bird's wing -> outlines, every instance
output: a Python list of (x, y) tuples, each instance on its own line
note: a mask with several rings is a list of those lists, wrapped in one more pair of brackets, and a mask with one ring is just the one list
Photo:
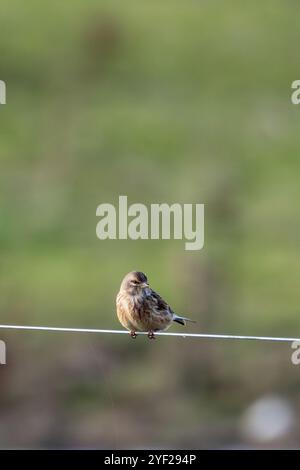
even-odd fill
[(151, 295), (146, 299), (149, 301), (153, 304), (153, 308), (154, 308), (160, 313), (172, 314), (174, 313), (168, 304), (164, 301), (160, 295), (155, 292), (156, 291), (151, 290)]

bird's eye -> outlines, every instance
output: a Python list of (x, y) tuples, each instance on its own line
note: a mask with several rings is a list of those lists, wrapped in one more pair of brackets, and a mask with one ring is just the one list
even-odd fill
[(135, 284), (135, 285), (139, 283), (135, 280), (130, 281), (133, 283), (131, 284)]

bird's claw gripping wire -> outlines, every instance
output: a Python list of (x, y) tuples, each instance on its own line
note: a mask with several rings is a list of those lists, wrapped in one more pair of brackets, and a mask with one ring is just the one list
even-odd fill
[(156, 338), (153, 331), (151, 329), (148, 333), (148, 335), (147, 335), (150, 340), (156, 339)]

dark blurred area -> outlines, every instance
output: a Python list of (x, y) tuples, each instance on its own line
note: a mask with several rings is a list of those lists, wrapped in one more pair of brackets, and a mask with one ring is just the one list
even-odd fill
[[(75, 0), (71, 2), (3, 0), (0, 19), (0, 79), (7, 83), (7, 104), (0, 107), (0, 323), (97, 328), (119, 328), (115, 310), (115, 297), (124, 274), (134, 269), (145, 271), (151, 284), (178, 313), (194, 318), (198, 323), (188, 327), (189, 332), (282, 336), (300, 336), (299, 315), (300, 236), (299, 133), (300, 109), (290, 103), (291, 82), (299, 77), (299, 4), (293, 1), (268, 0), (261, 2), (170, 1), (160, 2)], [(152, 342), (141, 336), (135, 341), (124, 335), (110, 335), (8, 331), (0, 330), (0, 338), (7, 344), (7, 365), (0, 366), (0, 448), (262, 448), (299, 447), (300, 366), (292, 365), (290, 344), (222, 341), (161, 337)], [(119, 195), (127, 195), (130, 203), (205, 203), (205, 247), (199, 252), (185, 251), (182, 240), (102, 241), (96, 238), (96, 207), (105, 201), (117, 205)]]

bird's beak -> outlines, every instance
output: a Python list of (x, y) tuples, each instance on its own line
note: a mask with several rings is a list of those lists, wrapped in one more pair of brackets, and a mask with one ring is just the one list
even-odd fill
[(149, 287), (149, 284), (145, 282), (146, 283), (142, 283), (141, 285), (141, 289), (142, 287), (144, 289)]

